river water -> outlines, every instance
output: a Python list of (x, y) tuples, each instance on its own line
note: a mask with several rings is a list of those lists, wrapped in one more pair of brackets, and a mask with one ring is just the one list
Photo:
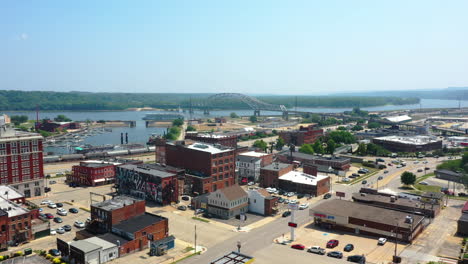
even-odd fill
[[(100, 120), (119, 120), (136, 121), (136, 127), (122, 127), (112, 128), (112, 132), (94, 135), (85, 139), (81, 144), (101, 145), (108, 144), (120, 144), (120, 133), (128, 133), (128, 137), (129, 143), (146, 143), (150, 134), (162, 134), (166, 128), (149, 127), (145, 128), (145, 121), (141, 119), (147, 114), (156, 113), (173, 113), (175, 112), (157, 111), (44, 111), (39, 113), (39, 119), (49, 118), (52, 119), (59, 114), (63, 114), (73, 120), (80, 121), (91, 120), (95, 121)], [(459, 106), (459, 101), (453, 100), (421, 99), (420, 104), (406, 105), (387, 105), (383, 106), (362, 108), (363, 110), (374, 111), (396, 110), (426, 108), (454, 108)], [(216, 111), (211, 111), (209, 116), (204, 116), (202, 111), (196, 111), (192, 116), (193, 118), (202, 117), (210, 117), (229, 116), (230, 112), (234, 112), (241, 116), (248, 116), (253, 114), (253, 110), (218, 110)], [(297, 110), (301, 111), (335, 113), (352, 110), (349, 108), (308, 108), (298, 107)], [(9, 111), (5, 114), (12, 115), (27, 115), (29, 119), (36, 119), (36, 113), (32, 111)], [(64, 148), (49, 148), (45, 151), (61, 154), (70, 152)], [(261, 115), (279, 115), (280, 113), (276, 112), (262, 111)], [(461, 107), (468, 107), (468, 101), (461, 101)], [(188, 113), (182, 113), (188, 118), (190, 117)]]

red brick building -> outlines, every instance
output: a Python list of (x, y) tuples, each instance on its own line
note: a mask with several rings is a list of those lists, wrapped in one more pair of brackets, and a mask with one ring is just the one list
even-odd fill
[[(221, 145), (213, 145), (202, 143), (197, 143), (189, 141), (178, 141), (176, 142), (166, 143), (164, 151), (165, 153), (166, 164), (171, 166), (184, 168), (187, 173), (198, 177), (192, 177), (194, 182), (192, 192), (196, 192), (200, 194), (215, 191), (235, 184), (235, 150)], [(209, 178), (211, 180), (203, 180)]]
[(32, 216), (30, 211), (17, 204), (5, 199), (0, 198), (0, 242), (1, 248), (6, 249), (10, 245), (21, 244), (29, 241), (33, 239), (33, 235), (31, 229), (32, 224), (31, 223), (33, 217)]
[(110, 232), (113, 226), (131, 218), (145, 213), (145, 202), (146, 201), (127, 196), (117, 196), (110, 200), (106, 200), (102, 202), (91, 204), (91, 223), (87, 226), (87, 230), (93, 233), (103, 233)]
[[(282, 151), (277, 157), (279, 161), (287, 163), (298, 162), (302, 164), (308, 164), (313, 165), (317, 167), (318, 171), (323, 172), (332, 172), (337, 174), (341, 174), (349, 170), (351, 166), (351, 159), (349, 158), (334, 156), (335, 157), (329, 156), (320, 156), (302, 153), (300, 152), (292, 152), (292, 157), (290, 151)], [(330, 167), (331, 167), (333, 171), (329, 171)]]
[(81, 128), (80, 124), (77, 122), (57, 122), (49, 120), (45, 122), (44, 122), (39, 125), (39, 129), (42, 130), (50, 132), (54, 132), (59, 131), (70, 129), (77, 129)]
[(44, 195), (43, 151), (43, 147), (42, 143), (43, 137), (36, 133), (17, 131), (12, 128), (7, 124), (0, 124), (0, 178), (1, 184), (7, 184), (15, 188), (25, 195), (26, 198)]
[(201, 134), (197, 132), (187, 132), (185, 136), (185, 139), (190, 139), (198, 142), (202, 142), (212, 144), (218, 144), (229, 147), (235, 148), (237, 145), (237, 139), (238, 139), (237, 135), (230, 135), (208, 134)]
[(310, 125), (306, 127), (300, 126), (299, 130), (289, 131), (280, 131), (278, 136), (284, 140), (286, 144), (293, 144), (297, 146), (300, 146), (304, 144), (310, 144), (314, 143), (317, 139), (323, 136), (323, 129), (320, 129), (315, 126), (317, 125)]
[(293, 170), (294, 168), (293, 164), (281, 163), (276, 162), (271, 164), (260, 169), (260, 172), (259, 185), (264, 188), (271, 187), (277, 188), (279, 187), (279, 183), (278, 178), (283, 175)]
[(89, 186), (94, 186), (106, 184), (111, 183), (115, 181), (115, 166), (121, 163), (116, 163), (100, 161), (86, 161), (72, 167), (73, 174), (67, 177), (67, 181), (76, 183), (80, 185)]
[(283, 175), (278, 178), (279, 182), (279, 188), (285, 191), (311, 195), (312, 196), (319, 196), (329, 192), (330, 191), (331, 181), (329, 176), (317, 174), (316, 175), (312, 175), (297, 171), (291, 171)]

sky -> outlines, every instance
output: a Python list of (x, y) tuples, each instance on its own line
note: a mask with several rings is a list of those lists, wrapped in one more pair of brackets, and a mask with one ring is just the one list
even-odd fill
[(375, 91), (442, 88), (453, 86), (468, 86), (468, 0), (437, 1), (425, 0), (360, 1), (356, 0), (326, 1), (243, 0), (229, 1), (180, 0), (96, 1), (52, 1), (6, 0), (0, 2), (0, 89), (7, 90), (88, 91), (95, 92), (154, 92), (207, 93), (234, 92), (254, 94), (292, 94), (315, 95), (354, 91)]

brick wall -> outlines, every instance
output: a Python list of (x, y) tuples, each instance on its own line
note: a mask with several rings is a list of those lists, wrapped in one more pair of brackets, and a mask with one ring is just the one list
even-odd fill
[(264, 188), (271, 187), (277, 188), (279, 185), (278, 178), (283, 175), (293, 170), (293, 166), (292, 164), (284, 168), (278, 170), (274, 170), (262, 169), (260, 171), (259, 185)]

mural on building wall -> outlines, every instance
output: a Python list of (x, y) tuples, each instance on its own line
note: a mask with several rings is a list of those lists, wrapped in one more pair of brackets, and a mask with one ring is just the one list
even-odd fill
[(172, 182), (163, 187), (161, 178), (152, 176), (147, 174), (140, 173), (136, 171), (121, 168), (117, 168), (117, 173), (116, 177), (117, 181), (118, 191), (121, 194), (129, 194), (143, 199), (157, 202), (163, 204), (163, 201), (172, 201), (171, 196), (173, 192), (175, 187)]

